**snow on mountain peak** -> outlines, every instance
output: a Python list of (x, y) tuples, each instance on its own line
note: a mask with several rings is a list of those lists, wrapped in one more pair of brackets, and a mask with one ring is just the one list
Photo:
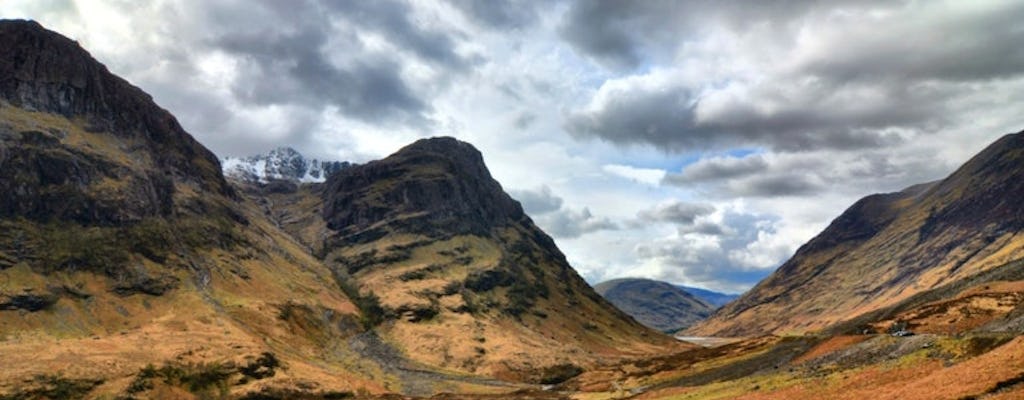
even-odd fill
[(334, 172), (352, 165), (351, 163), (342, 161), (322, 161), (315, 159), (306, 159), (301, 153), (290, 147), (280, 147), (263, 154), (240, 158), (230, 157), (222, 159), (222, 168), (226, 176), (245, 181), (252, 182), (266, 183), (272, 180), (285, 180), (299, 182), (324, 182), (327, 176)]

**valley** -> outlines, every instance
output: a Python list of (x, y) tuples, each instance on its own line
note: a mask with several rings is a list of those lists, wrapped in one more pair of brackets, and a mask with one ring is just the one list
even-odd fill
[(550, 237), (492, 175), (481, 151), (468, 142), (447, 136), (418, 139), (383, 158), (359, 164), (307, 159), (288, 147), (263, 156), (219, 160), (149, 95), (108, 70), (77, 43), (32, 21), (2, 20), (0, 30), (0, 224), (0, 399), (671, 399), (1012, 399), (1024, 396), (1024, 132), (1004, 136), (942, 180), (860, 199), (765, 279), (739, 297), (644, 279), (617, 279), (591, 287)]

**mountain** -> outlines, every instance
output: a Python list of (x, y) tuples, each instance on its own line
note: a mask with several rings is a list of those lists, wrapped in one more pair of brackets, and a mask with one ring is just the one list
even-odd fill
[(656, 346), (676, 346), (672, 339), (645, 328), (601, 298), (570, 266), (551, 238), (541, 231), (489, 173), (479, 152), (469, 144), (452, 138), (422, 139), (383, 159), (344, 169), (330, 176), (323, 189), (323, 216), (328, 234), (320, 251), (327, 263), (339, 273), (356, 282), (359, 298), (373, 298), (379, 308), (380, 333), (388, 340), (402, 344), (412, 359), (457, 371), (530, 380), (536, 368), (563, 365), (589, 365), (602, 360), (649, 352)]
[(314, 182), (324, 182), (329, 175), (353, 164), (342, 161), (323, 161), (315, 159), (307, 159), (297, 151), (289, 147), (280, 147), (263, 154), (240, 158), (226, 158), (222, 160), (223, 171), (226, 176), (249, 183), (267, 183), (271, 180), (282, 180), (305, 183)]
[(677, 287), (699, 299), (717, 309), (741, 296), (738, 294), (730, 294), (712, 291), (710, 290), (687, 286), (677, 285)]
[(858, 201), (837, 218), (821, 233), (799, 249), (795, 255), (770, 276), (707, 320), (689, 330), (690, 334), (732, 336), (815, 331), (862, 314), (898, 304), (918, 294), (952, 284), (1024, 258), (1024, 204), (1020, 201), (1024, 196), (1024, 136), (1024, 132), (1004, 136), (977, 155), (944, 180), (913, 186), (900, 192), (872, 195)]
[[(257, 184), (225, 179), (220, 162), (147, 94), (113, 74), (76, 43), (31, 21), (0, 21), (0, 189), (0, 365), (0, 398), (334, 398), (384, 396), (430, 396), (443, 392), (501, 394), (542, 389), (537, 383), (558, 383), (599, 364), (688, 347), (638, 324), (594, 293), (572, 269), (547, 235), (538, 229), (490, 175), (478, 150), (448, 137), (419, 141), (382, 160), (341, 169), (321, 184)], [(308, 168), (299, 176), (300, 159), (284, 149), (273, 156), (271, 177), (311, 176)]]
[(617, 307), (633, 317), (640, 323), (663, 332), (673, 332), (687, 327), (710, 316), (715, 307), (676, 286), (656, 280), (633, 278), (626, 278), (607, 281), (594, 286), (595, 291)]
[[(382, 364), (338, 343), (372, 341), (373, 335), (358, 323), (362, 317), (353, 302), (338, 290), (332, 272), (225, 181), (218, 159), (185, 131), (172, 115), (155, 104), (149, 95), (113, 74), (76, 43), (31, 21), (0, 20), (0, 163), (0, 293), (0, 390), (9, 398), (80, 398), (90, 392), (99, 397), (180, 397), (173, 392), (187, 390), (200, 397), (229, 389), (242, 393), (276, 387), (295, 387), (296, 380), (316, 382), (309, 390), (315, 392), (326, 386), (350, 391), (361, 387), (373, 392), (387, 391), (379, 379), (362, 371), (381, 371)], [(186, 385), (170, 377), (208, 377), (202, 385)]]

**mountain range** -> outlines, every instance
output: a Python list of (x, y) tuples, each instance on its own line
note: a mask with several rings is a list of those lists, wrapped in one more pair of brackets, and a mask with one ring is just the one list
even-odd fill
[(630, 279), (601, 286), (608, 299), (641, 299), (644, 310), (697, 311), (711, 316), (686, 329), (687, 334), (721, 337), (697, 347), (640, 324), (588, 286), (557, 247), (491, 175), (480, 152), (470, 144), (447, 136), (419, 140), (384, 158), (359, 165), (308, 160), (286, 147), (261, 156), (220, 161), (142, 90), (111, 73), (77, 43), (31, 21), (2, 20), (0, 28), (0, 230), (0, 399), (311, 399), (374, 398), (495, 399), (644, 398), (847, 399), (892, 397), (905, 399), (1022, 398), (1024, 390), (1024, 132), (1002, 137), (945, 179), (859, 200), (755, 288), (716, 310), (714, 304), (665, 283)]
[[(421, 140), (384, 159), (357, 166), (307, 161), (288, 148), (229, 164), (231, 171), (247, 171), (229, 183), (217, 158), (182, 129), (173, 116), (152, 102), (151, 97), (108, 71), (76, 43), (29, 21), (0, 21), (0, 144), (0, 243), (0, 338), (0, 360), (5, 366), (0, 385), (33, 398), (58, 386), (135, 397), (166, 397), (182, 389), (204, 398), (220, 393), (301, 393), (328, 396), (333, 391), (427, 395), (441, 391), (496, 391), (510, 386), (494, 381), (552, 383), (567, 379), (595, 363), (687, 347), (639, 324), (603, 300), (571, 268), (550, 237), (541, 232), (489, 174), (480, 154), (470, 144), (447, 138)], [(295, 185), (261, 185), (261, 181), (283, 179)], [(324, 184), (299, 184), (322, 179), (333, 170)], [(47, 375), (38, 382), (21, 378)]]
[(291, 147), (278, 147), (264, 154), (238, 158), (230, 157), (222, 159), (221, 163), (225, 176), (250, 183), (267, 183), (272, 180), (281, 180), (304, 183), (324, 182), (330, 174), (353, 165), (345, 161), (323, 161), (315, 159), (308, 159)]

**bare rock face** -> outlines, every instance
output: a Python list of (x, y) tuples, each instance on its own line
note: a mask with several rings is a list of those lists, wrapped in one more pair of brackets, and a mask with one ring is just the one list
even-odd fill
[[(129, 168), (123, 160), (106, 160), (83, 152), (64, 143), (81, 137), (68, 138), (69, 132), (59, 130), (33, 131), (16, 126), (0, 126), (0, 170), (17, 172), (0, 176), (2, 215), (23, 215), (75, 220), (85, 223), (114, 224), (154, 215), (167, 215), (170, 211), (169, 200), (174, 190), (172, 182), (187, 183), (207, 192), (230, 196), (234, 194), (221, 174), (217, 158), (185, 132), (172, 115), (155, 104), (149, 95), (111, 73), (76, 43), (31, 21), (4, 20), (0, 24), (0, 97), (0, 109), (6, 108), (6, 113), (35, 112), (60, 115), (80, 122), (81, 136), (98, 137), (113, 135), (122, 147), (115, 151), (129, 153), (138, 160), (146, 160), (146, 168)], [(86, 188), (105, 179), (126, 183), (116, 188), (117, 196), (99, 196)], [(53, 204), (55, 198), (64, 198), (68, 204), (57, 206)], [(88, 143), (93, 148), (101, 147), (99, 143)]]
[(128, 266), (145, 258), (157, 264), (194, 268), (192, 256), (196, 248), (230, 246), (238, 242), (233, 229), (247, 221), (231, 204), (236, 195), (222, 175), (217, 158), (183, 130), (174, 117), (154, 103), (149, 95), (113, 74), (74, 42), (31, 21), (1, 20), (0, 25), (0, 131), (0, 229), (0, 258), (7, 267), (23, 262), (41, 274), (61, 270), (88, 270), (122, 280), (116, 291), (125, 294), (141, 293), (157, 295), (175, 288), (176, 282), (137, 275)]
[(388, 158), (341, 170), (326, 182), (324, 214), (328, 227), (339, 232), (339, 236), (354, 242), (373, 240), (389, 232), (405, 232), (440, 237), (464, 234), (488, 235), (491, 229), (523, 220), (525, 215), (520, 204), (507, 195), (487, 171), (480, 153), (469, 144), (447, 137), (420, 140), (402, 149)]

